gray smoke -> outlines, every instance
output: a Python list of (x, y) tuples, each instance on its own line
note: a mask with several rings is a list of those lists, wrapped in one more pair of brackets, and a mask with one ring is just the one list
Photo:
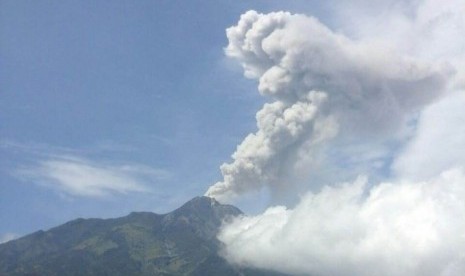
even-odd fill
[[(372, 41), (354, 40), (332, 31), (312, 17), (281, 12), (266, 14), (250, 11), (242, 15), (237, 25), (226, 30), (229, 43), (226, 49), (227, 56), (237, 60), (243, 66), (246, 77), (258, 80), (258, 91), (271, 100), (257, 114), (257, 132), (247, 136), (232, 156), (233, 162), (221, 165), (223, 180), (210, 187), (206, 194), (221, 201), (230, 201), (241, 194), (267, 187), (273, 192), (287, 189), (292, 183), (288, 176), (297, 174), (297, 167), (306, 159), (306, 171), (310, 173), (316, 169), (312, 164), (324, 162), (325, 154), (320, 151), (331, 140), (347, 140), (362, 136), (366, 139), (381, 139), (395, 136), (397, 131), (404, 126), (409, 116), (444, 93), (447, 81), (453, 70), (448, 66), (420, 60), (380, 47), (373, 47)], [(313, 186), (310, 178), (307, 185)]]
[[(373, 2), (357, 1), (328, 1), (337, 4), (338, 23), (346, 35), (332, 31), (313, 18), (282, 12), (263, 14), (251, 11), (244, 14), (237, 25), (227, 30), (229, 44), (225, 53), (241, 63), (247, 77), (258, 80), (258, 89), (269, 101), (257, 115), (257, 132), (248, 136), (238, 147), (231, 162), (222, 166), (223, 180), (210, 187), (207, 194), (228, 201), (252, 191), (265, 188), (278, 195), (288, 192), (296, 195), (295, 176), (303, 171), (308, 173), (301, 178), (306, 193), (289, 206), (274, 206), (255, 216), (243, 216), (223, 225), (218, 237), (225, 245), (223, 255), (230, 262), (238, 265), (270, 269), (296, 275), (315, 275), (456, 276), (465, 275), (465, 107), (465, 0), (377, 0)], [(389, 180), (376, 181), (379, 172), (387, 174)], [(371, 166), (379, 167), (381, 171), (370, 171)]]

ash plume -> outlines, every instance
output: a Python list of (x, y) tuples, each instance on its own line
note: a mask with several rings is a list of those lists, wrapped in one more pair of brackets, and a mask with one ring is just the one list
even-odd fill
[(465, 274), (465, 200), (465, 70), (465, 37), (465, 0), (423, 0), (415, 1), (393, 0), (375, 0), (371, 6), (362, 1), (338, 2), (329, 0), (336, 18), (332, 23), (339, 26), (337, 33), (312, 17), (284, 12), (264, 14), (250, 11), (242, 15), (237, 25), (226, 30), (229, 42), (225, 55), (238, 61), (244, 69), (245, 76), (258, 81), (258, 91), (269, 101), (257, 114), (257, 131), (247, 136), (232, 156), (232, 161), (221, 166), (223, 179), (209, 188), (206, 194), (222, 201), (231, 201), (248, 193), (265, 188), (275, 195), (290, 193), (296, 196), (291, 204), (276, 201), (260, 215), (237, 217), (234, 221), (223, 224), (217, 238), (224, 243), (223, 256), (230, 262), (240, 266), (264, 268), (295, 275), (332, 275), (459, 276)]
[[(284, 12), (265, 14), (250, 11), (242, 15), (237, 25), (226, 30), (229, 43), (225, 51), (227, 56), (237, 60), (243, 66), (245, 77), (258, 80), (258, 91), (270, 100), (257, 114), (257, 132), (248, 135), (232, 156), (233, 162), (221, 165), (223, 180), (210, 187), (205, 195), (227, 202), (242, 194), (266, 187), (273, 191), (283, 189), (282, 185), (291, 185), (287, 176), (295, 174), (296, 167), (303, 159), (326, 158), (320, 150), (323, 145), (335, 139), (342, 140), (360, 136), (368, 138), (392, 137), (405, 123), (409, 116), (444, 93), (447, 81), (453, 70), (444, 64), (437, 64), (402, 55), (391, 50), (372, 47), (371, 41), (355, 40), (334, 32), (312, 17)], [(314, 169), (310, 163), (305, 169), (311, 173)]]

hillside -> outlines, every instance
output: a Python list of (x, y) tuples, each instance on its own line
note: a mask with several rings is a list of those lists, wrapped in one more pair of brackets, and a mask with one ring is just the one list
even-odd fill
[(223, 220), (243, 213), (237, 208), (230, 205), (223, 205), (208, 197), (196, 197), (175, 211), (163, 215), (147, 212), (132, 213), (124, 217), (113, 219), (77, 219), (46, 231), (39, 231), (19, 239), (0, 245), (0, 275), (271, 275), (269, 272), (233, 267), (218, 255), (220, 244), (216, 237), (217, 232)]

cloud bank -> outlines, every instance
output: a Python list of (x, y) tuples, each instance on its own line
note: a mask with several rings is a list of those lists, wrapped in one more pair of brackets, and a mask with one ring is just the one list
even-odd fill
[(227, 260), (238, 265), (266, 268), (297, 275), (433, 275), (452, 276), (465, 274), (465, 144), (465, 75), (464, 0), (421, 0), (417, 1), (379, 0), (370, 5), (357, 1), (340, 4), (335, 22), (342, 26), (337, 33), (312, 17), (284, 12), (264, 14), (250, 11), (242, 15), (237, 25), (227, 29), (228, 43), (225, 54), (241, 63), (247, 78), (257, 79), (259, 92), (270, 101), (257, 113), (257, 131), (247, 136), (232, 156), (232, 161), (221, 166), (223, 179), (210, 187), (206, 194), (222, 201), (230, 201), (245, 194), (265, 188), (275, 195), (290, 193), (298, 199), (287, 206), (281, 205), (268, 208), (263, 214), (241, 217), (223, 226), (218, 237), (224, 244), (224, 255)]
[(394, 183), (382, 183), (370, 189), (366, 188), (366, 178), (360, 178), (353, 183), (347, 183), (334, 187), (326, 187), (319, 193), (310, 193), (303, 197), (298, 205), (292, 209), (280, 206), (270, 208), (263, 214), (253, 217), (242, 217), (225, 226), (218, 237), (226, 245), (224, 255), (230, 261), (240, 265), (249, 265), (262, 268), (268, 268), (297, 275), (394, 275), (399, 276), (406, 275), (462, 275), (465, 270), (465, 200), (465, 170), (461, 167), (444, 172), (437, 177), (425, 182), (413, 182), (401, 181)]

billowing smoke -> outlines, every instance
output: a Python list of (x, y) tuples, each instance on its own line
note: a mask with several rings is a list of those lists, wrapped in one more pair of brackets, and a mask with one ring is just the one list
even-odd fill
[[(452, 276), (465, 275), (465, 60), (465, 0), (423, 0), (415, 1), (393, 0), (375, 0), (376, 5), (364, 5), (366, 1), (351, 1), (341, 4), (333, 23), (343, 24), (336, 33), (312, 17), (281, 12), (262, 14), (250, 11), (242, 15), (237, 25), (226, 30), (229, 41), (225, 54), (242, 64), (246, 77), (258, 80), (258, 91), (270, 101), (257, 114), (257, 131), (247, 136), (234, 153), (232, 162), (222, 165), (223, 180), (211, 186), (206, 194), (222, 201), (230, 201), (245, 194), (265, 188), (273, 194), (293, 193), (300, 201), (268, 208), (262, 215), (239, 217), (222, 227), (218, 237), (225, 245), (223, 254), (228, 261), (240, 265), (271, 269), (289, 274), (322, 276), (331, 275), (429, 275)], [(300, 189), (296, 189), (296, 175), (300, 175)]]
[[(448, 77), (453, 70), (446, 65), (429, 63), (372, 45), (372, 41), (355, 41), (333, 32), (314, 18), (282, 12), (263, 14), (251, 10), (243, 15), (237, 25), (227, 30), (229, 44), (226, 49), (226, 55), (241, 62), (247, 78), (258, 79), (258, 91), (273, 102), (266, 105), (257, 113), (257, 132), (246, 137), (232, 156), (233, 162), (220, 166), (224, 179), (209, 188), (206, 194), (226, 202), (241, 194), (259, 189), (264, 186), (269, 187), (271, 191), (282, 190), (289, 184), (288, 176), (295, 174), (296, 167), (303, 160), (321, 159), (320, 150), (323, 145), (337, 136), (339, 140), (362, 135), (366, 137), (383, 136), (393, 137), (412, 113), (442, 94)], [(307, 162), (306, 171), (312, 173), (312, 162)]]

